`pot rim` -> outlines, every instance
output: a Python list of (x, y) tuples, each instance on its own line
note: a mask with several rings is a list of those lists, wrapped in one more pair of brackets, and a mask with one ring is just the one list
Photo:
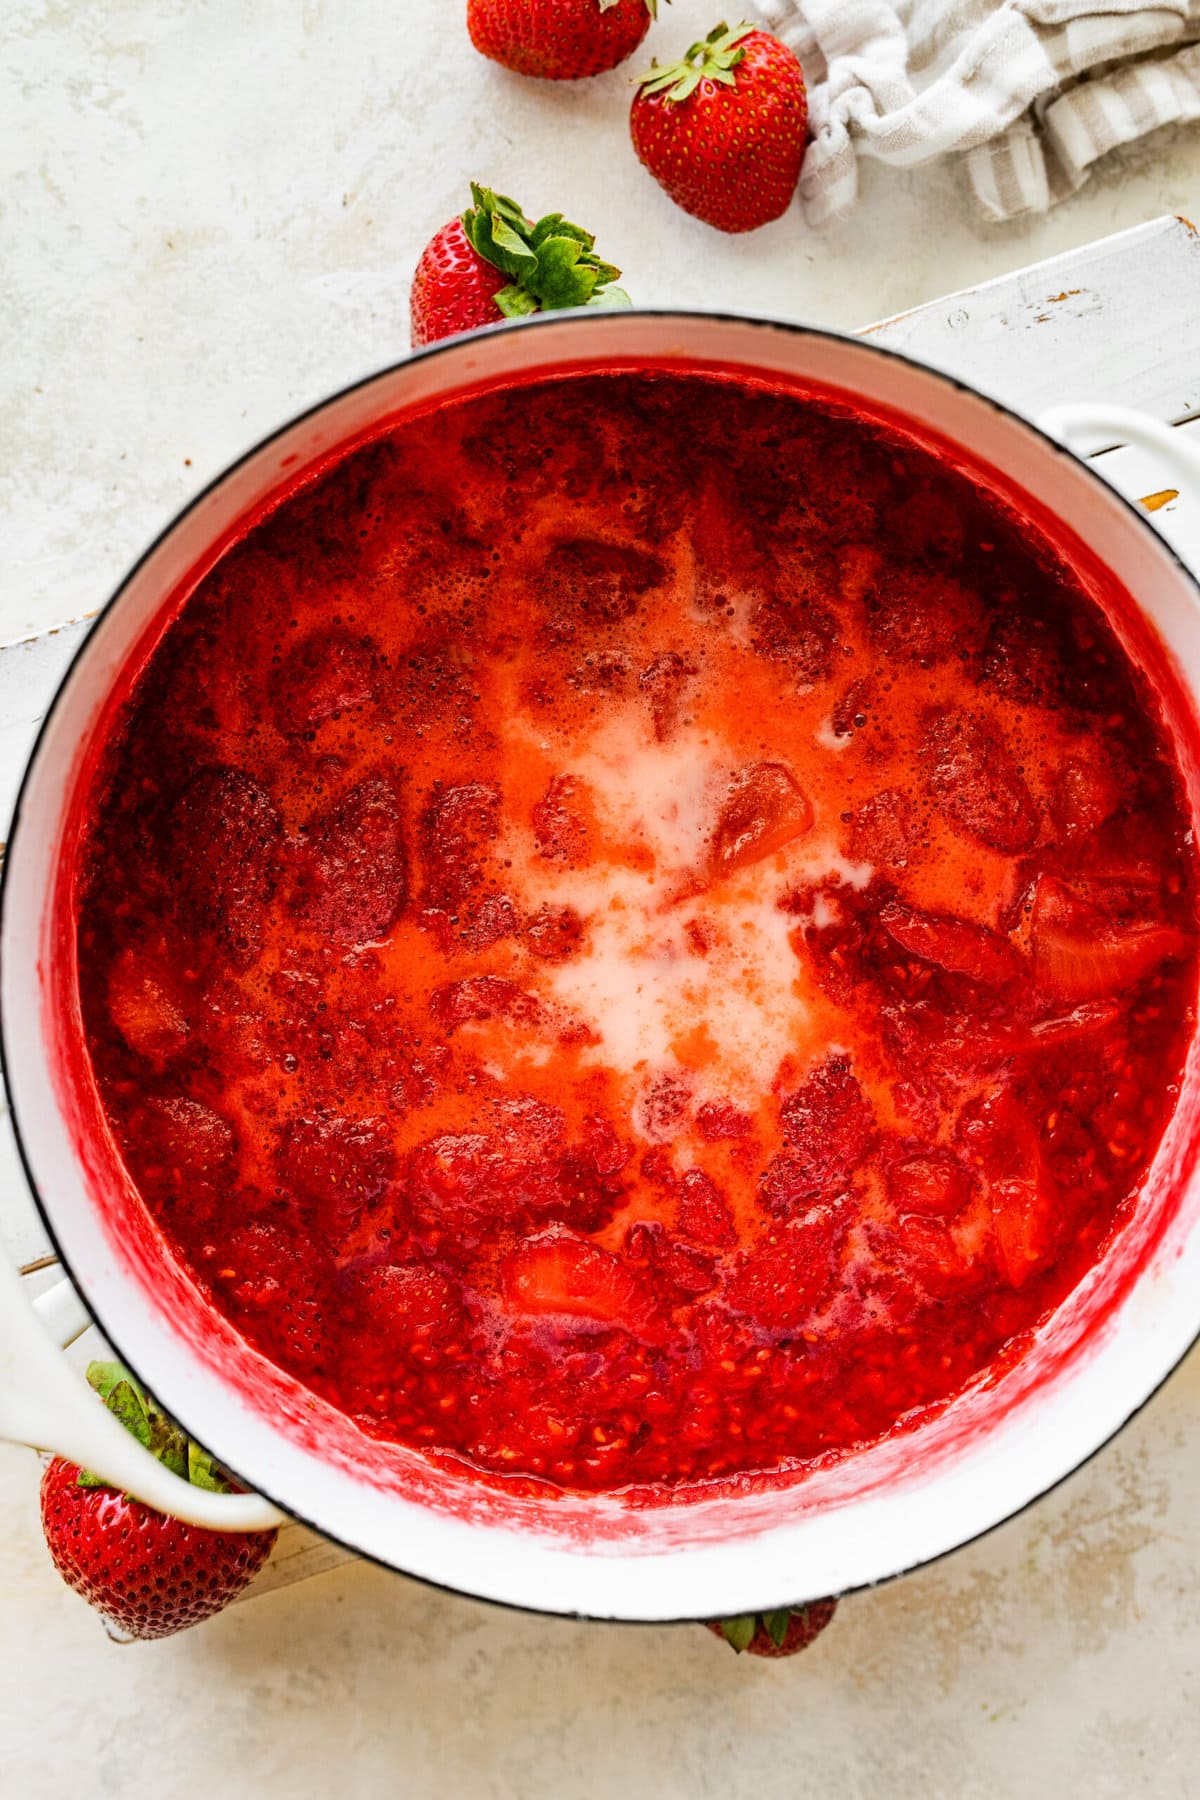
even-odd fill
[[(6, 932), (14, 846), (18, 841), (29, 788), (48, 733), (66, 689), (96, 645), (96, 628), (113, 613), (143, 569), (189, 517), (252, 460), (336, 403), (399, 374), (410, 365), (461, 353), (503, 332), (559, 328), (585, 335), (589, 329), (619, 330), (640, 319), (699, 321), (852, 346), (878, 359), (899, 363), (966, 396), (1032, 435), (1044, 449), (1083, 472), (1104, 500), (1132, 518), (1181, 576), (1200, 612), (1200, 576), (1130, 499), (1110, 484), (1088, 461), (1042, 429), (1036, 421), (985, 390), (917, 356), (850, 332), (769, 315), (703, 308), (663, 307), (549, 313), (475, 329), (408, 352), (334, 389), (278, 423), (230, 461), (178, 508), (136, 557), (89, 623), (89, 628), (61, 674), (24, 763), (0, 871), (0, 943)], [(851, 1593), (879, 1586), (936, 1563), (977, 1542), (1024, 1513), (1094, 1459), (1157, 1394), (1200, 1340), (1200, 1315), (1194, 1333), (1143, 1397), (1080, 1459), (997, 1518), (935, 1552), (904, 1560), (888, 1572), (839, 1589)], [(251, 1485), (295, 1519), (373, 1563), (434, 1588), (521, 1612), (586, 1619), (599, 1623), (664, 1624), (695, 1622), (695, 1615), (633, 1618), (500, 1597), (407, 1569), (317, 1521), (256, 1479)], [(6, 1008), (0, 1006), (0, 1076), (7, 1095), (14, 1139), (27, 1187), (62, 1269), (76, 1287), (90, 1315), (118, 1355), (141, 1377), (76, 1275), (55, 1228), (51, 1210), (36, 1179), (9, 1075), (14, 1062)], [(529, 371), (528, 384), (544, 379), (546, 371)], [(336, 452), (330, 466), (347, 451)], [(512, 385), (526, 385), (520, 375)]]

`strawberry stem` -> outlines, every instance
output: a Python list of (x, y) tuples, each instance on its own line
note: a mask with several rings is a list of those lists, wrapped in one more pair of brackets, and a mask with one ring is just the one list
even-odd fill
[(744, 22), (730, 29), (723, 21), (705, 38), (691, 45), (680, 62), (660, 67), (656, 64), (639, 79), (638, 85), (646, 96), (664, 93), (667, 100), (677, 103), (687, 100), (704, 79), (732, 87), (736, 85), (734, 70), (746, 53), (741, 41), (756, 28)]
[[(148, 1452), (173, 1472), (195, 1485), (215, 1491), (229, 1491), (229, 1480), (207, 1451), (193, 1443), (121, 1363), (94, 1361), (86, 1369), (86, 1378), (109, 1410)], [(82, 1487), (100, 1487), (112, 1485), (87, 1469), (80, 1469), (75, 1484)]]
[(482, 258), (509, 277), (509, 284), (493, 297), (501, 312), (511, 319), (535, 312), (590, 307), (629, 307), (629, 297), (614, 284), (621, 271), (595, 254), (593, 235), (554, 212), (533, 223), (514, 200), (472, 182), (472, 207), (462, 215), (462, 226), (469, 243)]

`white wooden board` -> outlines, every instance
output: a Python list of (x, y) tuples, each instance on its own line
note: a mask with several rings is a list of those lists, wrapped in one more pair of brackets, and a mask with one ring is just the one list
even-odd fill
[(868, 327), (864, 334), (932, 363), (1032, 415), (1052, 404), (1102, 400), (1136, 406), (1174, 424), (1200, 415), (1200, 235), (1187, 219), (1169, 215)]

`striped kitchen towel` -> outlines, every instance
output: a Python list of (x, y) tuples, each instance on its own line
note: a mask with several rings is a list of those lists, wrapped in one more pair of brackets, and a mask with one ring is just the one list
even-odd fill
[(812, 137), (799, 189), (809, 223), (821, 224), (849, 210), (858, 194), (857, 158), (868, 155), (897, 167), (912, 167), (948, 153), (962, 157), (975, 200), (986, 217), (997, 220), (1044, 210), (1080, 187), (1101, 155), (1167, 124), (1200, 119), (1200, 0), (970, 0), (755, 0), (762, 20), (797, 52), (808, 80)]

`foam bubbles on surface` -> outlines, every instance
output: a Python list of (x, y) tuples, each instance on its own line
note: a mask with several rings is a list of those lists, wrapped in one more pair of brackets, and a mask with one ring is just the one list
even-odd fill
[[(591, 1028), (597, 1039), (581, 1056), (627, 1076), (636, 1087), (664, 1072), (694, 1069), (695, 1094), (756, 1108), (787, 1057), (804, 1066), (824, 1053), (806, 997), (806, 971), (790, 940), (797, 922), (779, 904), (798, 883), (867, 884), (872, 867), (846, 859), (819, 826), (781, 851), (714, 881), (706, 873), (713, 826), (735, 759), (718, 735), (684, 727), (665, 744), (651, 738), (641, 713), (625, 706), (609, 712), (569, 759), (568, 772), (586, 783), (595, 803), (600, 838), (585, 869), (539, 868), (528, 877), (537, 902), (571, 906), (585, 923), (585, 943), (576, 956), (544, 973), (546, 996)], [(530, 870), (529, 852), (514, 845), (514, 867)]]

